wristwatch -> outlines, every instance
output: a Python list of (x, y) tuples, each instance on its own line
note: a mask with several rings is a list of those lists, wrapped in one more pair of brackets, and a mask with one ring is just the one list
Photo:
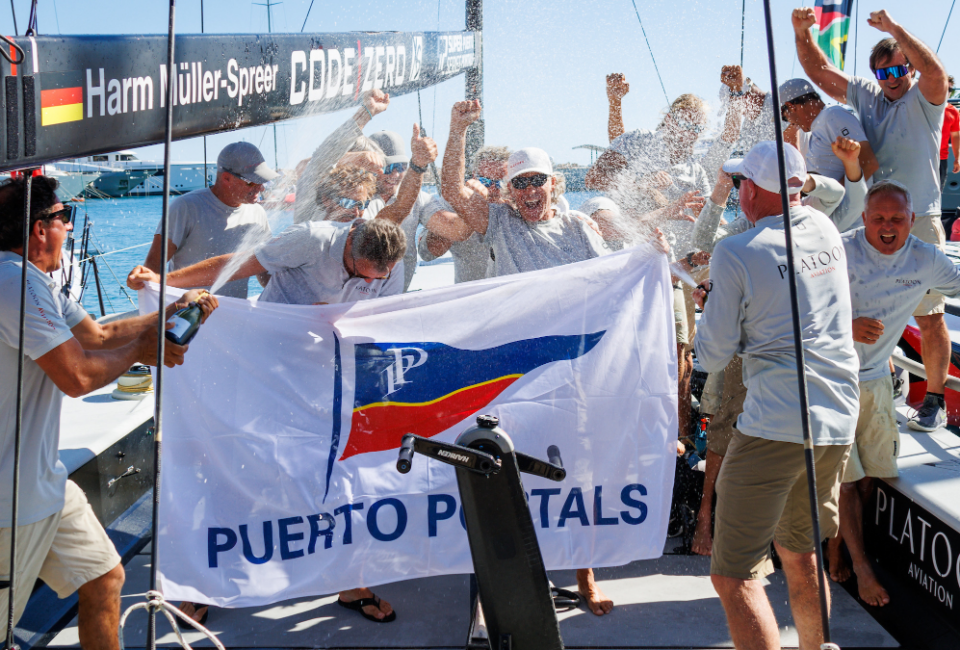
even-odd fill
[(414, 164), (411, 159), (411, 161), (408, 168), (419, 174), (423, 174), (426, 173), (427, 169), (426, 167), (420, 167)]
[(686, 261), (688, 265), (692, 268), (696, 268), (700, 266), (693, 261), (694, 252), (689, 252), (686, 256)]

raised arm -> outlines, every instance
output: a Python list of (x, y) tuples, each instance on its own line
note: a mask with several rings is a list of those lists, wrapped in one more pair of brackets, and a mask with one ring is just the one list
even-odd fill
[(811, 7), (794, 9), (792, 16), (792, 22), (795, 33), (796, 46), (798, 59), (810, 80), (836, 101), (846, 103), (847, 86), (851, 77), (833, 66), (813, 39), (811, 28), (816, 22), (815, 10)]
[[(172, 287), (186, 287), (211, 286), (216, 282), (222, 272), (236, 255), (249, 256), (240, 265), (227, 281), (233, 281), (256, 275), (267, 273), (267, 269), (260, 263), (251, 250), (240, 253), (228, 254), (207, 259), (190, 266), (168, 273), (166, 282)], [(160, 275), (143, 266), (137, 266), (129, 274), (127, 280), (128, 287), (137, 290), (141, 289), (146, 282), (160, 283)]]
[[(441, 176), (441, 193), (444, 198), (473, 230), (483, 235), (487, 231), (489, 206), (484, 197), (474, 191), (465, 184), (465, 151), (467, 127), (480, 117), (481, 107), (479, 100), (456, 102), (452, 109), (450, 133), (444, 155)], [(437, 232), (442, 236), (451, 239), (442, 233)]]
[(908, 32), (900, 25), (893, 20), (886, 10), (871, 12), (868, 21), (868, 25), (888, 34), (896, 40), (906, 58), (912, 67), (920, 73), (918, 84), (919, 90), (926, 100), (937, 107), (946, 101), (948, 94), (948, 76), (937, 55), (921, 41)]
[(331, 169), (362, 133), (363, 129), (372, 117), (386, 110), (389, 104), (389, 95), (378, 89), (373, 89), (364, 93), (362, 103), (354, 115), (329, 135), (316, 149), (298, 179), (294, 210), (294, 221), (298, 223), (308, 221), (317, 205), (316, 189), (320, 178)]
[(623, 73), (614, 73), (606, 76), (606, 83), (609, 106), (608, 127), (608, 141), (611, 142), (625, 132), (623, 123), (621, 102), (623, 97), (629, 92), (629, 85), (625, 80)]
[[(417, 172), (410, 167), (406, 171), (399, 187), (396, 200), (378, 212), (377, 218), (387, 219), (398, 224), (402, 223), (410, 213), (419, 195), (422, 181), (422, 174)], [(437, 145), (433, 140), (427, 137), (420, 137), (419, 124), (414, 124), (411, 145), (411, 164), (424, 169), (437, 158)]]

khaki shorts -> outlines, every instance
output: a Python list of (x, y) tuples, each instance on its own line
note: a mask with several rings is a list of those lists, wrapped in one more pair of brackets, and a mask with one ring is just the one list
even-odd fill
[[(785, 549), (797, 553), (814, 552), (814, 546), (806, 476), (803, 445), (751, 437), (735, 431), (716, 484), (717, 501), (716, 522), (710, 573), (740, 579), (758, 579), (774, 572), (770, 555), (770, 542), (774, 540)], [(850, 449), (849, 445), (814, 447), (821, 531), (824, 539), (834, 537), (838, 531), (838, 512), (839, 478)]]
[(675, 286), (673, 290), (673, 307), (675, 319), (676, 343), (679, 345), (687, 345), (689, 338), (689, 331), (684, 300), (684, 296), (682, 288)]
[[(917, 216), (911, 233), (923, 241), (936, 245), (942, 252), (946, 239), (945, 231), (943, 227), (940, 214)], [(945, 313), (945, 295), (930, 289), (925, 295), (914, 312), (912, 316), (924, 316)]]
[[(59, 598), (66, 598), (83, 585), (106, 574), (120, 564), (121, 560), (108, 536), (94, 514), (82, 490), (72, 481), (67, 480), (65, 503), (62, 511), (35, 523), (18, 527), (15, 620), (19, 620), (29, 599), (35, 582), (38, 577), (54, 590)], [(9, 579), (10, 539), (10, 528), (0, 529), (0, 578)], [(0, 593), (0, 636), (6, 636), (9, 589), (3, 589)]]
[(742, 359), (738, 356), (734, 356), (723, 372), (723, 381), (722, 396), (719, 409), (711, 420), (707, 430), (707, 449), (720, 456), (725, 456), (739, 416), (742, 412), (747, 391), (742, 380)]
[(856, 438), (843, 474), (842, 483), (854, 482), (866, 477), (889, 478), (898, 476), (897, 460), (900, 446), (900, 438), (894, 403), (892, 381), (889, 375), (880, 378), (860, 383), (860, 407), (856, 430)]

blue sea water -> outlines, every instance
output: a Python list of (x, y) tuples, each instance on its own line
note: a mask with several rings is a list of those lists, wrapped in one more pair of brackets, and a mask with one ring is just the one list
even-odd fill
[[(132, 268), (143, 263), (160, 221), (162, 206), (162, 197), (144, 197), (115, 199), (89, 199), (79, 204), (75, 223), (76, 253), (78, 255), (80, 238), (85, 221), (91, 223), (91, 236), (88, 254), (97, 255), (104, 307), (107, 314), (128, 311), (136, 308), (137, 294), (125, 286), (125, 278)], [(92, 270), (88, 268), (86, 285), (82, 298), (83, 308), (96, 317), (100, 317), (100, 308)], [(292, 223), (292, 211), (267, 213), (272, 230), (276, 235)], [(574, 210), (587, 199), (598, 194), (592, 192), (573, 192), (565, 195)], [(263, 289), (256, 280), (251, 277), (249, 295), (258, 295)]]

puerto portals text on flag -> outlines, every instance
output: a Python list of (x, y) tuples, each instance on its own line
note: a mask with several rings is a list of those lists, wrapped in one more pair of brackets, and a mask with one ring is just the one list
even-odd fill
[[(645, 246), (574, 265), (365, 302), (323, 306), (289, 306), (225, 298), (191, 344), (184, 365), (167, 371), (164, 378), (163, 463), (159, 540), (160, 586), (166, 597), (225, 606), (251, 606), (434, 575), (472, 572), (454, 468), (418, 455), (409, 474), (400, 475), (395, 467), (402, 436), (407, 432), (451, 442), (481, 414), (495, 414), (520, 451), (543, 458), (549, 445), (559, 446), (568, 472), (563, 483), (522, 477), (548, 569), (612, 566), (660, 556), (665, 541), (675, 464), (677, 382), (670, 281), (664, 257)], [(141, 309), (155, 309), (157, 294), (143, 291)]]

